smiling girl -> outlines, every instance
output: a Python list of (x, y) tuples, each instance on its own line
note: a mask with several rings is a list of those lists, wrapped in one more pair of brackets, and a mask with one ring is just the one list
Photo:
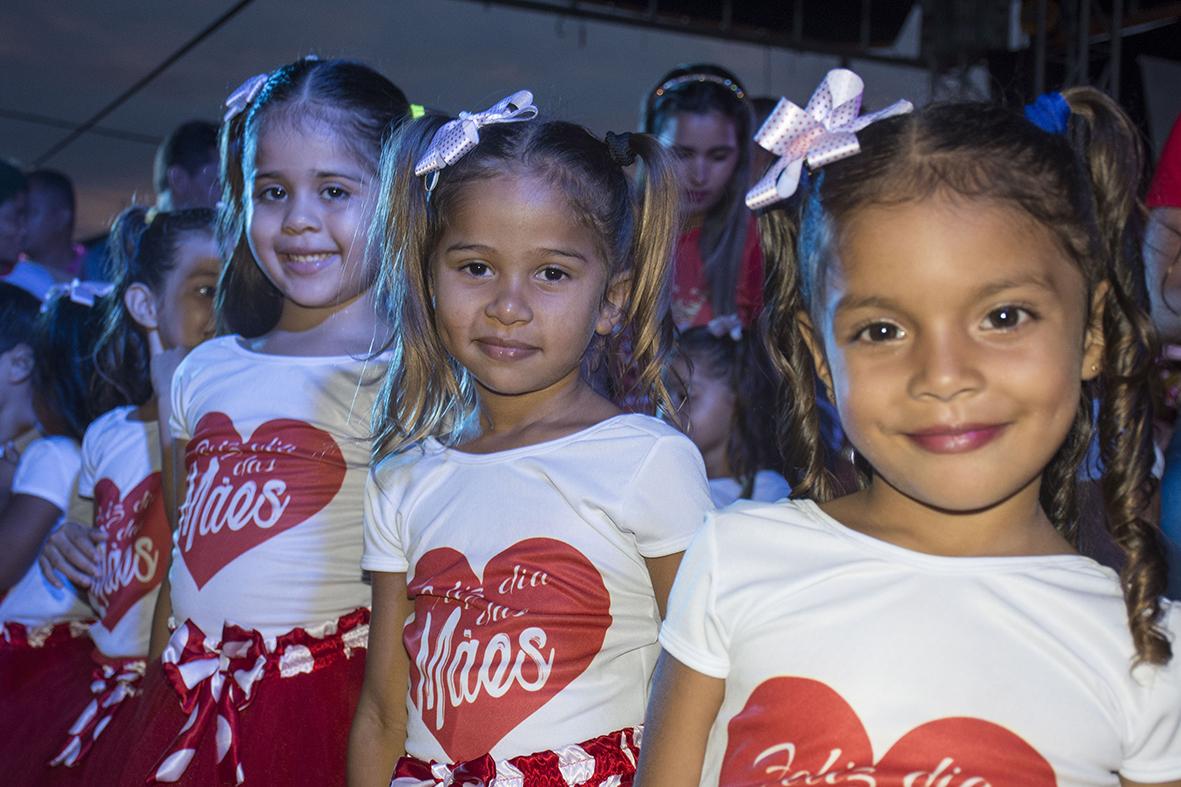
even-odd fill
[[(128, 741), (127, 783), (235, 784), (246, 778), (259, 783), (343, 784), (346, 736), (363, 670), (370, 592), (361, 575), (361, 494), (370, 448), (369, 412), (384, 366), (370, 357), (387, 340), (370, 295), (377, 270), (364, 245), (382, 144), (408, 115), (408, 105), (400, 90), (373, 70), (353, 62), (307, 58), (251, 79), (231, 95), (222, 134), (223, 211), (220, 236), (229, 255), (220, 278), (216, 309), (225, 334), (198, 347), (175, 369), (169, 398), (161, 394), (161, 418), (170, 418), (170, 445), (164, 445), (165, 492), (173, 483), (180, 506), (168, 582), (157, 612), (152, 654), (164, 657), (147, 668), (138, 739)], [(170, 613), (177, 625), (170, 638), (162, 625)]]
[[(765, 238), (775, 271), (770, 330), (776, 364), (793, 389), (784, 446), (796, 501), (743, 505), (709, 519), (687, 553), (670, 601), (639, 783), (654, 785), (890, 784), (895, 785), (1181, 785), (1181, 670), (1174, 656), (1181, 614), (1160, 596), (1165, 579), (1158, 532), (1146, 517), (1153, 486), (1149, 385), (1153, 344), (1139, 249), (1139, 143), (1136, 129), (1111, 100), (1089, 88), (1050, 97), (1052, 124), (1040, 127), (1015, 113), (987, 105), (937, 104), (856, 131), (861, 150), (814, 173), (794, 200), (764, 213)], [(1125, 555), (1121, 575), (1079, 554), (1077, 474), (1091, 438), (1092, 404), (1097, 400), (1108, 528)], [(848, 439), (871, 472), (858, 492), (835, 498), (818, 424), (814, 369), (837, 408)], [(860, 79), (838, 71), (816, 95), (837, 105), (835, 126), (858, 112)], [(832, 101), (835, 81), (856, 84), (856, 102)], [(803, 110), (782, 106), (783, 124)]]
[[(676, 183), (657, 140), (636, 135), (609, 135), (606, 143), (572, 123), (523, 122), (537, 113), (524, 90), (472, 119), (425, 118), (408, 127), (383, 166), (383, 309), (397, 326), (389, 375), (377, 410), (376, 465), (367, 491), (365, 568), (373, 573), (374, 607), (370, 659), (350, 745), (350, 785), (429, 785), (522, 778), (528, 783), (622, 784), (632, 778), (661, 612), (682, 551), (710, 504), (701, 457), (687, 438), (652, 416), (626, 413), (589, 384), (588, 376), (603, 359), (615, 359), (624, 330), (630, 333), (642, 401), (670, 407), (661, 375), (672, 330), (663, 304), (675, 223)], [(646, 193), (637, 197), (623, 170), (639, 157), (650, 174)], [(630, 395), (617, 362), (605, 374), (621, 399)]]

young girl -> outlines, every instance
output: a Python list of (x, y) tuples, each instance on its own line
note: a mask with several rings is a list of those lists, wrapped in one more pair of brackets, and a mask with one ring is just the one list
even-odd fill
[(714, 504), (720, 508), (740, 499), (771, 501), (786, 497), (791, 489), (783, 476), (771, 468), (782, 465), (774, 447), (772, 410), (774, 396), (765, 352), (758, 337), (753, 336), (736, 321), (728, 325), (715, 320), (709, 327), (689, 329), (677, 337), (677, 358), (671, 366), (680, 403), (680, 417), (686, 433), (702, 453)]
[[(191, 349), (213, 334), (213, 298), (220, 262), (213, 232), (214, 212), (202, 209), (160, 213), (137, 206), (125, 210), (113, 226), (110, 246), (117, 276), (95, 353), (98, 372), (113, 404), (125, 402), (96, 419), (84, 436), (78, 497), (91, 503), (87, 527), (70, 521), (49, 539), (41, 558), (87, 591), (97, 619), (88, 632), (95, 648), (82, 669), (91, 681), (88, 690), (62, 699), (63, 724), (45, 734), (57, 743), (55, 763), (76, 767), (111, 720), (125, 724), (131, 715), (119, 711), (123, 701), (137, 691), (149, 645), (151, 623), (159, 587), (168, 568), (171, 536), (162, 497), (157, 402), (150, 378), (152, 356), (177, 347)], [(90, 758), (77, 775), (77, 783), (109, 783), (110, 771), (90, 769)], [(120, 763), (124, 752), (110, 752), (108, 759)]]
[(645, 100), (641, 129), (656, 136), (674, 153), (678, 162), (684, 223), (678, 240), (672, 290), (672, 313), (678, 329), (707, 325), (714, 318), (733, 315), (750, 325), (763, 303), (763, 268), (754, 217), (742, 201), (751, 178), (753, 115), (743, 87), (735, 75), (716, 65), (696, 64), (677, 68), (665, 75)]
[[(526, 783), (620, 784), (631, 782), (661, 612), (680, 555), (710, 503), (700, 456), (689, 440), (658, 419), (623, 412), (586, 382), (597, 361), (607, 360), (616, 390), (624, 378), (617, 362), (620, 338), (629, 335), (642, 400), (667, 411), (669, 402), (661, 376), (671, 330), (663, 303), (676, 215), (676, 184), (657, 140), (645, 136), (609, 135), (606, 143), (568, 122), (517, 122), (537, 113), (524, 90), (486, 112), (452, 121), (430, 116), (410, 125), (383, 169), (383, 211), (375, 225), (385, 236), (382, 304), (398, 327), (385, 391), (377, 409), (376, 465), (367, 494), (365, 566), (373, 575), (374, 613), (369, 661), (350, 743), (350, 784), (445, 784), (524, 779)], [(647, 193), (637, 199), (623, 170), (639, 156), (649, 173)]]
[(171, 381), (171, 446), (163, 445), (166, 493), (172, 468), (184, 463), (177, 498), (182, 499), (168, 580), (157, 611), (158, 624), (170, 613), (177, 625), (163, 651), (163, 667), (150, 663), (128, 747), (123, 783), (238, 784), (343, 784), (348, 724), (361, 686), (371, 593), (361, 574), (361, 499), (370, 446), (369, 412), (384, 367), (371, 356), (388, 338), (374, 311), (371, 288), (377, 270), (364, 245), (382, 143), (409, 113), (402, 91), (368, 67), (346, 61), (306, 58), (255, 78), (231, 95), (222, 131), (223, 239), (230, 254), (220, 277), (216, 309), (222, 326), (235, 333), (205, 342), (182, 360)]
[[(1000, 108), (971, 104), (939, 104), (856, 131), (861, 152), (824, 167), (800, 193), (798, 226), (788, 210), (773, 209), (763, 218), (777, 282), (770, 320), (776, 364), (795, 384), (788, 446), (795, 502), (738, 507), (708, 520), (687, 554), (669, 605), (641, 772), (644, 786), (698, 784), (1094, 785), (1181, 784), (1181, 674), (1171, 650), (1181, 630), (1181, 614), (1159, 596), (1165, 581), (1158, 531), (1145, 517), (1152, 491), (1149, 379), (1153, 345), (1140, 255), (1139, 144), (1136, 129), (1111, 100), (1086, 87), (1053, 97), (1060, 134)], [(1089, 443), (1092, 397), (1099, 400), (1109, 528), (1126, 555), (1121, 576), (1076, 553), (1076, 472)], [(835, 402), (849, 440), (873, 471), (864, 489), (833, 499), (823, 465), (811, 381), (813, 364)]]
[(55, 287), (37, 318), (31, 338), (33, 406), (40, 435), (23, 449), (16, 469), (9, 501), (0, 514), (0, 553), (3, 575), (0, 606), (0, 718), (20, 721), (6, 726), (0, 741), (0, 757), (6, 782), (33, 785), (54, 753), (46, 732), (62, 719), (61, 699), (85, 688), (90, 674), (79, 668), (89, 650), (85, 632), (93, 613), (74, 588), (49, 579), (35, 559), (49, 531), (61, 522), (75, 492), (80, 462), (78, 442), (95, 415), (92, 350), (101, 324), (101, 312), (93, 306), (109, 286), (75, 281)]

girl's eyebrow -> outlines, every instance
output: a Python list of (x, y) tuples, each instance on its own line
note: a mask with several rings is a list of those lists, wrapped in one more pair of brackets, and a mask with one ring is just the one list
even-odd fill
[(986, 284), (978, 290), (978, 298), (986, 298), (1008, 290), (1028, 286), (1032, 286), (1053, 293), (1056, 289), (1048, 278), (1040, 274), (1031, 274), (1017, 278), (1000, 280)]
[[(472, 251), (482, 253), (496, 252), (494, 248), (484, 244), (458, 242), (444, 249), (444, 253), (450, 253), (456, 251)], [(548, 256), (559, 256), (579, 260), (585, 263), (587, 259), (584, 255), (572, 249), (552, 248), (547, 247), (536, 249), (540, 254)]]
[(834, 313), (863, 308), (868, 308), (898, 310), (900, 306), (894, 301), (888, 298), (873, 295), (861, 296), (853, 296), (845, 295), (836, 305)]
[[(316, 179), (344, 179), (359, 183), (364, 179), (359, 174), (320, 170), (316, 170), (311, 173)], [(281, 180), (284, 176), (283, 172), (268, 171), (266, 172), (255, 172), (255, 179), (270, 179)]]

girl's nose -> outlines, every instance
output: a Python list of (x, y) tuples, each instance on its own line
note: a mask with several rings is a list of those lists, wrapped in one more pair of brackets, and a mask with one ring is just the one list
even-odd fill
[(708, 178), (708, 163), (704, 157), (695, 157), (690, 168), (692, 181), (696, 185), (704, 185)]
[(948, 401), (962, 395), (978, 391), (984, 387), (985, 381), (971, 338), (952, 331), (937, 331), (918, 338), (912, 355), (913, 368), (909, 387), (911, 395), (917, 398), (932, 398), (942, 401)]
[(287, 233), (298, 233), (320, 229), (320, 218), (313, 200), (292, 195), (287, 204), (283, 224), (283, 231)]
[(496, 289), (493, 297), (488, 303), (485, 310), (487, 316), (505, 325), (529, 322), (532, 317), (532, 312), (522, 285), (514, 281), (510, 277), (505, 277)]

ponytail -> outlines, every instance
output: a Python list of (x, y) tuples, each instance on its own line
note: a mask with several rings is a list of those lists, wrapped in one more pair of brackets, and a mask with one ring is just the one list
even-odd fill
[(1128, 611), (1129, 623), (1139, 661), (1166, 664), (1172, 656), (1171, 644), (1159, 625), (1163, 610), (1161, 599), (1168, 578), (1160, 529), (1148, 518), (1157, 483), (1151, 472), (1154, 453), (1152, 437), (1153, 361), (1157, 354), (1157, 338), (1148, 314), (1148, 300), (1141, 245), (1147, 215), (1140, 198), (1144, 169), (1143, 143), (1133, 123), (1109, 97), (1092, 88), (1072, 88), (1062, 93), (1072, 109), (1068, 133), (1090, 184), (1098, 255), (1104, 261), (1107, 290), (1103, 300), (1103, 361), (1096, 387), (1100, 404), (1099, 435), (1107, 529), (1125, 557), (1120, 576)]

